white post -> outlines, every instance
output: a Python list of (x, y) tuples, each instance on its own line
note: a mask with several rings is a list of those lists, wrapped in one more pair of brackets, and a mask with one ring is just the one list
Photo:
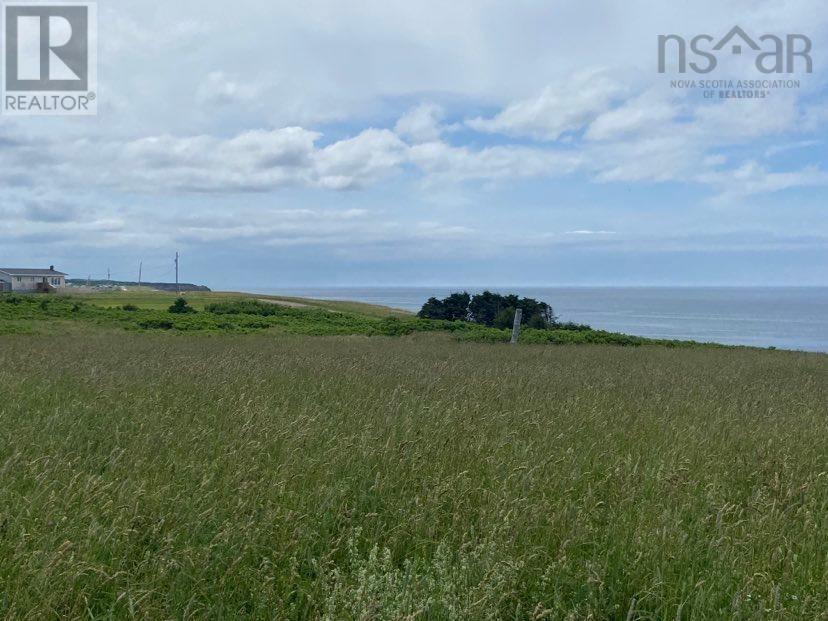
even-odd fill
[(522, 322), (523, 313), (522, 309), (517, 309), (515, 315), (514, 324), (511, 342), (512, 345), (517, 345), (519, 340)]

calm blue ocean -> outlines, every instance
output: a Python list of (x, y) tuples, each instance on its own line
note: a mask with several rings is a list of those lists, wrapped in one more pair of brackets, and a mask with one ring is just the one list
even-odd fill
[[(489, 287), (491, 291), (511, 292), (545, 301), (551, 304), (562, 320), (586, 323), (596, 328), (648, 337), (686, 339), (708, 342), (824, 352), (828, 352), (828, 288), (581, 288)], [(443, 297), (454, 291), (467, 290), (473, 293), (482, 289), (461, 287), (401, 288), (378, 287), (374, 288), (287, 288), (267, 292), (278, 295), (337, 300), (353, 300), (417, 311), (430, 296)]]

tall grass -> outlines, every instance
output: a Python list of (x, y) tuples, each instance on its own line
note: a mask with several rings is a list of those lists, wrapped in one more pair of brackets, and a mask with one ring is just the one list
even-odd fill
[(2, 336), (0, 349), (0, 618), (565, 619), (823, 619), (828, 609), (828, 356), (745, 350), (586, 347), (507, 347), (451, 341), (438, 335), (397, 338), (266, 336), (170, 337), (166, 335), (92, 332), (75, 336)]

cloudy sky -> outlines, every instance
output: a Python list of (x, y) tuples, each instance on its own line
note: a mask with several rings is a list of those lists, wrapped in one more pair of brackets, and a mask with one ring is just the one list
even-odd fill
[[(72, 275), (134, 279), (143, 259), (146, 279), (170, 280), (174, 251), (181, 250), (183, 279), (221, 288), (339, 285), (695, 285), (828, 285), (828, 15), (822, 0), (644, 2), (638, 1), (342, 0), (110, 1), (99, 4), (99, 113), (97, 117), (0, 117), (0, 265), (56, 265)], [(799, 80), (799, 88), (774, 89), (762, 100), (706, 100), (699, 89), (670, 88), (676, 73), (658, 74), (658, 34), (723, 36), (736, 24), (752, 35), (802, 33), (813, 39), (813, 73), (777, 76)], [(730, 54), (711, 75), (685, 74), (686, 79), (763, 79), (746, 57)]]

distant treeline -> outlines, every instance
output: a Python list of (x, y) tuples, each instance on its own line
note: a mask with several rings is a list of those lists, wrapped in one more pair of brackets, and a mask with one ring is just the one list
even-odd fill
[(467, 292), (454, 293), (444, 299), (430, 298), (419, 313), (419, 318), (452, 321), (464, 321), (501, 329), (513, 327), (517, 308), (523, 311), (522, 324), (527, 327), (544, 330), (551, 329), (560, 329), (580, 331), (591, 330), (589, 326), (570, 323), (561, 324), (558, 320), (553, 309), (549, 304), (530, 298), (521, 298), (515, 294), (503, 295), (485, 291), (480, 294), (472, 295)]
[(175, 292), (179, 289), (183, 292), (209, 292), (212, 290), (206, 286), (187, 283), (181, 283), (179, 286), (174, 283), (161, 283), (143, 282), (139, 284), (138, 282), (101, 280), (73, 279), (67, 279), (67, 283), (74, 286), (113, 287), (134, 287), (139, 286), (146, 287), (161, 291)]

